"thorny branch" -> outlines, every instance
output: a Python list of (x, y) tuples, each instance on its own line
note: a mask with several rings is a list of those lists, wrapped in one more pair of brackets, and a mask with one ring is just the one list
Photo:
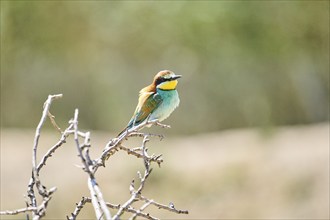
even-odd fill
[[(110, 140), (105, 146), (100, 156), (94, 160), (90, 158), (89, 151), (91, 147), (90, 140), (90, 132), (81, 132), (78, 128), (78, 109), (75, 110), (73, 119), (69, 120), (69, 125), (63, 132), (59, 127), (49, 109), (53, 101), (62, 97), (62, 93), (56, 95), (49, 95), (45, 103), (40, 121), (36, 129), (33, 148), (32, 159), (32, 174), (28, 186), (27, 195), (30, 200), (26, 202), (28, 207), (9, 211), (0, 211), (0, 215), (14, 215), (22, 213), (32, 213), (33, 220), (38, 220), (45, 216), (48, 204), (52, 197), (52, 194), (56, 191), (56, 187), (53, 187), (48, 190), (46, 186), (42, 185), (41, 181), (39, 177), (39, 173), (46, 164), (47, 160), (54, 154), (56, 150), (64, 144), (69, 136), (73, 134), (75, 144), (82, 163), (82, 169), (88, 174), (87, 184), (90, 191), (90, 197), (84, 197), (77, 203), (73, 212), (66, 218), (69, 220), (75, 220), (86, 203), (91, 203), (94, 208), (96, 219), (117, 220), (126, 212), (132, 214), (131, 219), (135, 219), (139, 217), (153, 220), (158, 219), (145, 211), (150, 205), (155, 207), (179, 214), (188, 214), (187, 210), (177, 210), (171, 201), (168, 205), (164, 205), (142, 195), (145, 183), (152, 171), (151, 163), (157, 163), (159, 167), (163, 160), (160, 155), (148, 155), (146, 144), (151, 136), (158, 136), (161, 140), (164, 135), (157, 135), (142, 133), (138, 131), (150, 124), (160, 126), (164, 128), (169, 128), (170, 126), (161, 124), (157, 121), (146, 121), (137, 126), (127, 130), (119, 136)], [(131, 197), (124, 203), (115, 205), (105, 201), (103, 195), (95, 177), (95, 174), (99, 167), (104, 167), (107, 160), (120, 150), (127, 152), (127, 154), (142, 159), (145, 167), (143, 175), (138, 171), (138, 186), (134, 178), (129, 187)], [(48, 116), (55, 129), (61, 132), (61, 136), (58, 142), (51, 147), (37, 164), (37, 154), (39, 139), (41, 134), (41, 130), (47, 118)], [(131, 148), (124, 146), (124, 142), (131, 137), (142, 137), (143, 139), (141, 146), (136, 148)], [(143, 203), (140, 208), (135, 208), (131, 205), (139, 201)], [(40, 204), (38, 204), (35, 189), (41, 198)], [(117, 210), (116, 214), (112, 217), (109, 210)]]
[[(32, 216), (34, 220), (39, 219), (45, 215), (47, 206), (52, 194), (57, 188), (52, 188), (51, 190), (47, 190), (47, 188), (41, 184), (39, 177), (39, 173), (37, 165), (37, 150), (40, 136), (42, 127), (45, 122), (51, 105), (53, 100), (57, 99), (62, 97), (62, 93), (57, 95), (49, 95), (48, 98), (44, 104), (44, 107), (41, 119), (36, 129), (33, 148), (32, 159), (32, 175), (30, 181), (28, 185), (28, 196), (30, 199), (30, 206), (36, 208), (37, 206), (37, 201), (35, 193), (33, 188), (37, 188), (39, 194), (42, 198), (42, 203), (37, 210), (32, 210)], [(46, 158), (42, 165), (46, 162), (47, 158)]]
[(101, 219), (99, 220), (105, 219), (102, 217), (104, 217), (108, 220), (112, 220), (110, 212), (107, 207), (100, 189), (94, 176), (94, 173), (92, 169), (93, 162), (91, 160), (89, 155), (90, 139), (90, 133), (88, 132), (85, 133), (80, 135), (84, 137), (84, 144), (80, 145), (79, 141), (78, 132), (78, 116), (79, 112), (76, 108), (74, 115), (74, 119), (70, 121), (74, 128), (74, 138), (78, 152), (84, 167), (84, 171), (88, 174), (88, 188), (89, 188), (96, 216), (96, 219)]

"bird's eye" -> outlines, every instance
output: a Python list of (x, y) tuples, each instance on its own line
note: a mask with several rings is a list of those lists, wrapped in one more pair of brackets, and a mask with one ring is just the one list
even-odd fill
[(158, 85), (167, 80), (161, 77), (156, 80), (156, 84)]

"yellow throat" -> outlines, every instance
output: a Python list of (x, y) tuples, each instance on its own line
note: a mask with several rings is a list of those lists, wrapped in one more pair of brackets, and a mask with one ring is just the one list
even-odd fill
[(159, 89), (166, 90), (171, 90), (175, 89), (178, 83), (178, 81), (176, 80), (171, 80), (173, 81), (168, 81), (164, 82), (157, 86)]

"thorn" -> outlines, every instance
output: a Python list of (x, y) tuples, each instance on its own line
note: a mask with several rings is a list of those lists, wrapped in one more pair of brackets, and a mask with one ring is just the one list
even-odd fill
[(134, 186), (134, 181), (135, 183), (134, 179), (133, 179), (129, 187), (129, 191), (132, 193), (133, 193), (135, 189)]
[(142, 179), (142, 176), (140, 171), (137, 171), (137, 174), (140, 179)]

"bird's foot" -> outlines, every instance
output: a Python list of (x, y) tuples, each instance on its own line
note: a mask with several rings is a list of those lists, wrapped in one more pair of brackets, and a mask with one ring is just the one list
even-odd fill
[(171, 128), (171, 126), (169, 125), (164, 124), (160, 123), (157, 119), (155, 120), (147, 121), (150, 123), (154, 124), (163, 128)]

